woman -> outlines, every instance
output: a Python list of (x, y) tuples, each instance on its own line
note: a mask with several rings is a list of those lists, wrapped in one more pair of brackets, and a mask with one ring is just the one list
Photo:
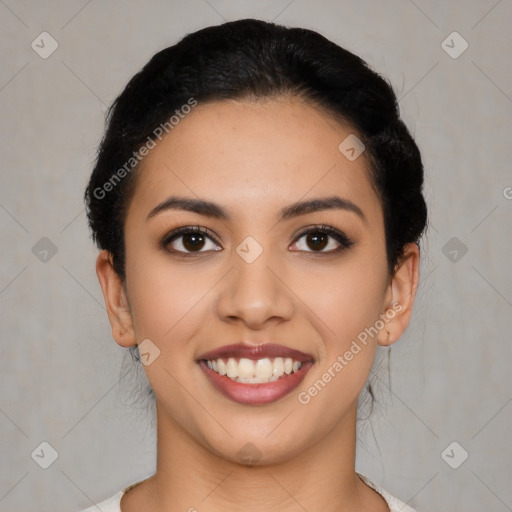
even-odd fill
[(426, 225), (426, 206), (422, 195), (423, 169), (419, 150), (399, 116), (396, 98), (390, 86), (359, 58), (309, 29), (288, 28), (256, 20), (239, 20), (191, 33), (177, 44), (156, 54), (132, 79), (111, 108), (107, 130), (85, 195), (93, 239), (101, 250), (96, 267), (116, 343), (137, 350), (157, 403), (157, 469), (154, 475), (132, 485), (97, 506), (103, 511), (280, 511), (297, 510), (403, 512), (412, 510), (355, 470), (357, 403), (371, 369), (377, 345), (389, 346), (401, 336), (410, 320), (419, 274), (419, 241)]

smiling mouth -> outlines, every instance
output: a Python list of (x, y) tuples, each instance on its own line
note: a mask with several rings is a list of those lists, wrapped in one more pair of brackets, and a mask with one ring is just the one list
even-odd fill
[(283, 345), (265, 342), (258, 344), (243, 342), (216, 348), (200, 355), (196, 362), (210, 383), (221, 393), (230, 400), (246, 405), (263, 405), (275, 402), (289, 395), (303, 380), (315, 362), (313, 356), (296, 349)]
[(247, 358), (238, 358), (231, 357), (227, 358), (222, 358), (202, 360), (210, 370), (235, 382), (250, 384), (261, 384), (275, 381), (297, 372), (303, 367), (303, 362), (289, 357), (283, 358), (284, 357), (265, 358), (254, 360)]

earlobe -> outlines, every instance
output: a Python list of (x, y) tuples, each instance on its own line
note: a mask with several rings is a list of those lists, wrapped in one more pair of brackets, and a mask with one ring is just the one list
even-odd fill
[(408, 325), (411, 316), (419, 280), (419, 246), (415, 243), (410, 243), (405, 246), (403, 256), (389, 284), (388, 297), (385, 314), (385, 325), (380, 331), (378, 337), (378, 344), (384, 346), (389, 346), (400, 338)]
[(112, 335), (117, 343), (121, 346), (125, 347), (129, 347), (136, 344), (136, 339), (131, 312), (129, 306), (123, 281), (120, 276), (116, 273), (112, 264), (112, 254), (108, 251), (102, 250), (98, 256), (96, 263), (96, 271), (102, 290), (109, 319), (112, 329)]

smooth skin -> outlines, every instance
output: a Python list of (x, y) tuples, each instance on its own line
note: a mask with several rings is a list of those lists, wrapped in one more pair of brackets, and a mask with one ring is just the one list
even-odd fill
[[(356, 416), (358, 397), (369, 375), (377, 345), (390, 345), (402, 335), (410, 319), (419, 276), (419, 252), (417, 244), (407, 244), (403, 261), (393, 276), (388, 274), (382, 206), (370, 182), (365, 154), (350, 162), (337, 147), (354, 130), (335, 121), (330, 115), (294, 96), (254, 102), (232, 100), (199, 104), (145, 157), (125, 222), (126, 282), (122, 281), (113, 269), (109, 253), (103, 250), (97, 258), (97, 274), (102, 288), (115, 341), (126, 348), (148, 339), (161, 350), (158, 358), (143, 368), (156, 396), (157, 424), (157, 473), (122, 496), (122, 512), (227, 511), (388, 512), (384, 499), (359, 479), (355, 472)], [(300, 386), (286, 397), (267, 405), (247, 406), (228, 400), (211, 385), (195, 361), (202, 353), (224, 345), (243, 341), (255, 344), (272, 341), (313, 355), (315, 363)], [(373, 339), (306, 405), (299, 402), (298, 393), (311, 387), (366, 328), (375, 325), (380, 316), (393, 308), (393, 304), (402, 306)], [(348, 208), (316, 211), (278, 221), (279, 210), (299, 201), (335, 196), (350, 200), (362, 211), (364, 218)], [(166, 209), (148, 218), (149, 211), (172, 195), (212, 201), (224, 210), (230, 218), (220, 219), (181, 209)], [(346, 247), (329, 235), (320, 246), (302, 231), (322, 224), (343, 232), (354, 244)], [(208, 230), (203, 244), (192, 245), (193, 235), (183, 235), (164, 246), (161, 242), (173, 229), (194, 225)], [(253, 263), (247, 263), (235, 250), (248, 235), (254, 238), (264, 251)], [(261, 455), (253, 465), (242, 462), (238, 451), (251, 442)]]

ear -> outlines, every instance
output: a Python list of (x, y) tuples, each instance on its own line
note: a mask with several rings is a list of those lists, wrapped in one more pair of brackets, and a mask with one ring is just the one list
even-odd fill
[(419, 246), (415, 243), (410, 243), (405, 246), (403, 257), (389, 283), (386, 295), (386, 309), (384, 313), (381, 317), (384, 322), (384, 326), (379, 332), (377, 339), (379, 345), (386, 346), (390, 345), (399, 339), (405, 330), (409, 322), (412, 312), (413, 305), (419, 281)]
[(112, 329), (112, 336), (119, 345), (125, 347), (129, 347), (136, 344), (136, 338), (131, 314), (123, 281), (119, 275), (115, 272), (112, 262), (112, 256), (110, 252), (106, 250), (102, 250), (98, 256), (96, 263), (96, 271), (103, 293), (109, 319)]

